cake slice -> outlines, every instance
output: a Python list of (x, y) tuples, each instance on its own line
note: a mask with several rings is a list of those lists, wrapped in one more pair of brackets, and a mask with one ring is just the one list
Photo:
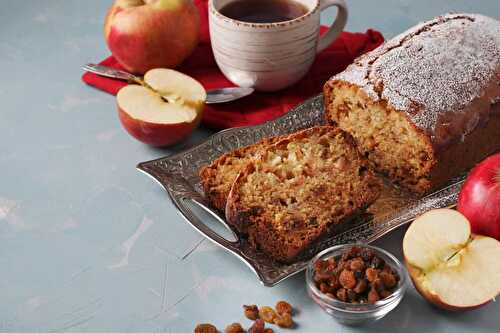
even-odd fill
[(241, 148), (223, 155), (214, 161), (209, 165), (202, 168), (199, 173), (206, 198), (212, 206), (222, 212), (224, 212), (228, 195), (232, 185), (238, 174), (257, 154), (258, 152), (279, 139), (279, 137), (270, 137), (262, 140), (255, 144)]
[(329, 126), (321, 126), (300, 131), (283, 138), (263, 151), (259, 157), (249, 162), (235, 180), (227, 200), (226, 213), (226, 220), (241, 233), (248, 235), (251, 244), (276, 260), (287, 262), (291, 262), (317, 238), (328, 233), (330, 226), (341, 222), (356, 214), (376, 200), (380, 191), (380, 183), (368, 167), (367, 163), (358, 152), (350, 135), (340, 129)]

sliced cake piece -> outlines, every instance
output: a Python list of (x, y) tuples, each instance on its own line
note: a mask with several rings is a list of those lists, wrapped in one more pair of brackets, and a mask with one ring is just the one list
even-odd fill
[(238, 174), (248, 163), (252, 158), (256, 156), (258, 151), (264, 149), (270, 144), (278, 140), (279, 137), (273, 137), (264, 139), (253, 145), (244, 147), (223, 155), (214, 161), (209, 165), (201, 169), (199, 174), (201, 179), (205, 195), (212, 206), (220, 211), (224, 212), (226, 204), (226, 200), (232, 185)]
[(251, 243), (257, 248), (277, 260), (287, 262), (292, 261), (312, 242), (329, 231), (329, 226), (342, 222), (360, 211), (376, 200), (380, 192), (380, 183), (369, 168), (366, 161), (358, 152), (350, 135), (336, 127), (322, 126), (308, 129), (289, 135), (261, 152), (261, 156), (248, 164), (235, 180), (227, 200), (226, 213), (226, 220), (243, 234), (247, 234)]

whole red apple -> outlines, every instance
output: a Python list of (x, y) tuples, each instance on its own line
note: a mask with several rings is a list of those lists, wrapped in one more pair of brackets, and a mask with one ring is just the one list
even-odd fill
[(500, 154), (496, 154), (489, 157), (474, 167), (466, 179), (459, 195), (458, 206), (458, 210), (470, 221), (473, 233), (489, 236), (500, 240)]
[(114, 56), (125, 69), (134, 73), (143, 74), (147, 71), (154, 68), (172, 68), (177, 66), (192, 53), (198, 42), (200, 26), (198, 10), (190, 0), (116, 0), (106, 16), (105, 25), (105, 37), (109, 48)]

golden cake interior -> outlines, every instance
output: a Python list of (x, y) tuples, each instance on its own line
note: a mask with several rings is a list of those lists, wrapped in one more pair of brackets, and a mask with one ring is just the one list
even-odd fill
[(375, 169), (387, 175), (393, 180), (418, 193), (424, 193), (429, 190), (431, 186), (430, 173), (435, 162), (433, 149), (427, 137), (410, 123), (404, 114), (396, 111), (387, 105), (385, 101), (371, 101), (358, 87), (345, 82), (335, 81), (326, 83), (326, 116), (329, 123), (337, 125), (354, 137), (362, 154), (372, 163)]

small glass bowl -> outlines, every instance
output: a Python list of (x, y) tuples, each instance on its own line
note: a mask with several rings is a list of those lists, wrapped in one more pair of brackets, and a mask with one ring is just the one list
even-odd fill
[[(306, 272), (306, 283), (309, 296), (326, 312), (333, 317), (340, 323), (348, 325), (360, 325), (375, 321), (382, 318), (397, 306), (403, 298), (407, 288), (408, 280), (405, 268), (398, 259), (388, 252), (380, 248), (363, 244), (347, 244), (332, 247), (325, 250), (316, 255), (309, 263)], [(389, 265), (399, 276), (398, 286), (390, 296), (372, 304), (355, 304), (344, 302), (330, 297), (320, 291), (316, 286), (313, 279), (315, 265), (317, 261), (339, 256), (345, 251), (353, 247), (367, 248), (372, 250)]]

